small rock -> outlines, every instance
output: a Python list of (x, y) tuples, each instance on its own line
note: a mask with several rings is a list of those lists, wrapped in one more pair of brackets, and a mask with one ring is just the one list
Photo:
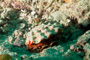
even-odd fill
[(23, 23), (19, 24), (17, 26), (18, 29), (23, 29), (25, 26), (25, 24)]
[(35, 15), (35, 13), (37, 12), (33, 11), (32, 10), (31, 15)]
[(0, 60), (12, 60), (12, 57), (10, 55), (6, 54), (1, 54), (0, 56)]
[(70, 49), (73, 50), (74, 49), (74, 45), (70, 46)]
[(21, 36), (22, 34), (23, 33), (19, 30), (15, 30), (13, 34), (13, 35), (17, 36)]

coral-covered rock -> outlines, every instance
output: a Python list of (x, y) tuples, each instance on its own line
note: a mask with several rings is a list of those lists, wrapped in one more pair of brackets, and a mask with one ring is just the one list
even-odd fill
[[(71, 50), (74, 50), (75, 51), (84, 53), (84, 55), (85, 55), (83, 59), (85, 60), (89, 60), (90, 58), (90, 30), (86, 31), (83, 35), (79, 37), (76, 44), (75, 45), (71, 46)], [(72, 47), (74, 46), (74, 48)], [(73, 48), (74, 49), (72, 49), (72, 48)]]
[(48, 24), (44, 24), (37, 26), (30, 31), (27, 35), (26, 43), (24, 44), (26, 44), (28, 49), (32, 50), (36, 50), (35, 49), (39, 51), (43, 49), (45, 47), (50, 46), (54, 43), (55, 39), (54, 41), (55, 36), (58, 36), (56, 35), (62, 31), (61, 27), (62, 26), (56, 23), (53, 24), (49, 23)]
[[(68, 4), (66, 3), (62, 5), (61, 4), (60, 11), (70, 17), (72, 16), (78, 19), (78, 23), (83, 25), (85, 27), (89, 24), (90, 24), (89, 20), (90, 21), (89, 17), (90, 15), (90, 1), (88, 0), (71, 0), (71, 3)], [(66, 2), (70, 0), (65, 0)]]
[(85, 52), (85, 55), (84, 60), (89, 60), (90, 58), (90, 44), (86, 43), (88, 44), (85, 44), (84, 48)]
[(0, 14), (2, 19), (8, 19), (8, 20), (12, 19), (16, 19), (18, 15), (17, 10), (10, 8), (5, 8), (1, 14)]
[(90, 41), (90, 30), (88, 30), (88, 31), (78, 38), (77, 45), (79, 45), (84, 46), (86, 43), (90, 43), (89, 39)]

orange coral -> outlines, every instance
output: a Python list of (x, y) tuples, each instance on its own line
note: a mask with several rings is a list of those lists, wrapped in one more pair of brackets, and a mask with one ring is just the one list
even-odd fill
[(67, 3), (70, 3), (72, 1), (68, 0), (63, 0)]

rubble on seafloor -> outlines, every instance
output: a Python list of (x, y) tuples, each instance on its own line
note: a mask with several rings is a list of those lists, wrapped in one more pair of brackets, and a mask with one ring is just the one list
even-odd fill
[[(54, 60), (76, 60), (77, 57), (77, 60), (90, 60), (90, 52), (89, 54), (90, 48), (90, 38), (89, 38), (90, 33), (89, 29), (90, 31), (90, 1), (88, 0), (0, 0), (0, 55), (1, 55), (0, 57), (4, 56), (4, 57), (8, 59), (9, 58), (10, 60), (11, 58), (14, 60), (47, 60), (45, 59)], [(51, 30), (52, 26), (56, 23), (56, 24), (60, 24), (56, 27), (62, 26), (59, 28), (64, 32), (58, 35), (56, 34), (52, 37), (56, 36), (56, 38), (54, 40), (58, 42), (52, 46), (48, 46), (50, 47), (44, 49), (40, 52), (39, 53), (35, 53), (29, 52), (26, 48), (25, 42), (27, 39), (27, 41), (31, 40), (32, 36), (31, 38), (30, 32), (37, 32), (33, 35), (36, 35), (40, 33), (40, 32), (48, 30), (46, 27), (44, 30), (44, 28), (38, 33), (37, 30), (39, 29), (38, 27), (39, 25), (42, 29), (43, 23), (45, 27), (47, 24), (51, 24), (51, 25), (51, 29), (49, 25), (48, 29), (49, 27)], [(49, 31), (48, 32), (43, 38), (42, 35), (38, 36), (40, 38), (38, 40), (34, 39), (36, 40), (32, 43), (40, 43), (43, 39), (47, 35), (51, 36), (53, 34), (51, 31), (53, 30)], [(50, 38), (51, 40), (52, 43), (53, 41), (53, 38)], [(7, 56), (5, 56), (3, 54), (6, 54)], [(37, 27), (36, 30), (35, 27)], [(52, 28), (55, 29), (55, 27)], [(35, 30), (36, 31), (34, 31), (31, 30)], [(48, 37), (47, 40), (49, 39)], [(49, 35), (50, 33), (51, 35)], [(37, 50), (37, 47), (36, 48)]]

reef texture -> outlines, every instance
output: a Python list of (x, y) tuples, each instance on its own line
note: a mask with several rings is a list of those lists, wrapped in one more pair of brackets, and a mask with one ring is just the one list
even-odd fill
[(62, 29), (60, 24), (56, 23), (50, 23), (46, 24), (42, 24), (33, 28), (29, 33), (28, 31), (26, 42), (25, 44), (27, 45), (27, 49), (35, 51), (34, 50), (40, 51), (44, 48), (50, 46), (54, 43), (56, 39), (54, 39), (56, 36), (57, 35), (60, 33), (62, 33)]
[(88, 30), (88, 31), (78, 38), (77, 43), (76, 44), (71, 46), (71, 50), (73, 50), (77, 52), (81, 52), (85, 54), (84, 60), (89, 60), (90, 58), (90, 51), (89, 53), (90, 49), (90, 30)]
[[(8, 54), (13, 57), (13, 60), (76, 60), (77, 57), (77, 60), (90, 60), (90, 32), (90, 0), (0, 0), (0, 54)], [(34, 52), (38, 51), (40, 53), (32, 53), (28, 51), (36, 51)], [(58, 42), (58, 43), (56, 46), (55, 44), (53, 43)], [(51, 46), (53, 47), (49, 47), (49, 46)], [(26, 48), (27, 45), (27, 50)], [(46, 29), (45, 27), (46, 25)], [(26, 42), (26, 46), (25, 44)], [(54, 44), (54, 46), (51, 45), (53, 45)], [(47, 47), (49, 48), (46, 48)]]
[(67, 15), (69, 17), (74, 17), (78, 19), (78, 24), (80, 24), (84, 26), (85, 27), (89, 24), (90, 24), (89, 20), (90, 22), (90, 17), (89, 19), (90, 15), (90, 1), (88, 0), (82, 0), (84, 1), (76, 0), (71, 0), (71, 2), (66, 4), (64, 4), (60, 7), (60, 11)]

